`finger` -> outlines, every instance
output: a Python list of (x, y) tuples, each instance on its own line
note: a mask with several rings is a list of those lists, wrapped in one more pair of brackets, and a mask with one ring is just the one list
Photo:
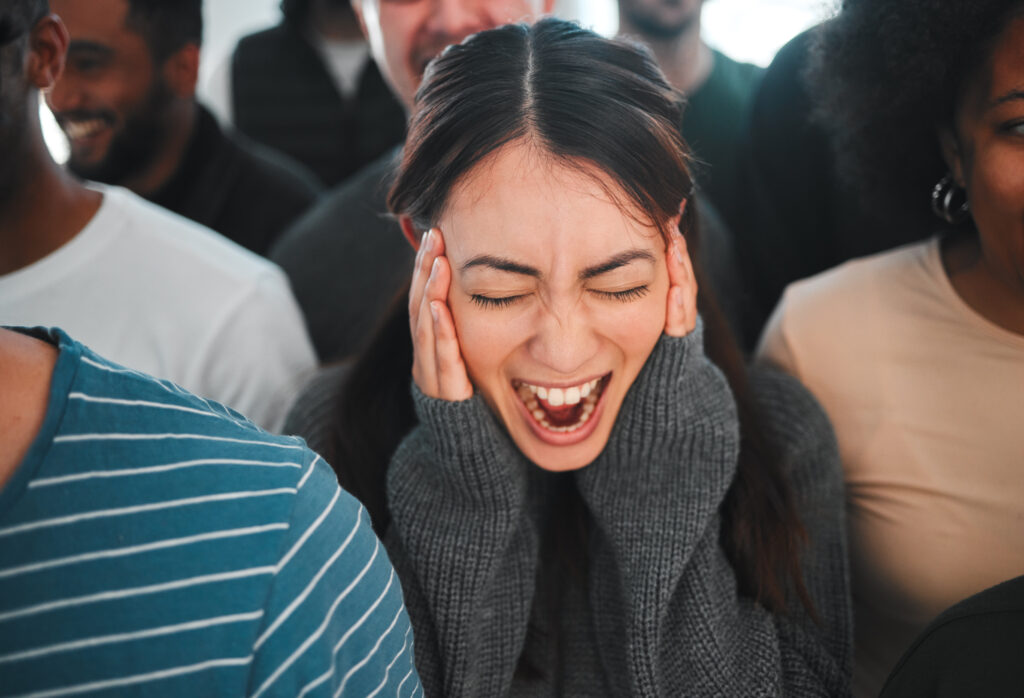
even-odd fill
[(436, 369), (440, 397), (445, 400), (454, 401), (466, 400), (472, 397), (473, 390), (462, 357), (452, 317), (446, 304), (436, 300), (429, 303), (434, 324)]
[(420, 307), (422, 302), (424, 289), (432, 269), (433, 261), (437, 254), (436, 251), (438, 234), (435, 228), (424, 233), (415, 259), (409, 299), (409, 311), (411, 328), (415, 333), (415, 324), (418, 320)]
[[(425, 395), (436, 398), (440, 397), (436, 366), (434, 323), (430, 309), (430, 303), (432, 299), (428, 298), (427, 290), (433, 283), (434, 274), (433, 270), (423, 287), (420, 303), (411, 316), (412, 331), (414, 350), (413, 377), (417, 385)], [(436, 271), (437, 262), (432, 266)]]
[(678, 234), (674, 234), (666, 252), (670, 286), (667, 301), (665, 333), (671, 336), (684, 336), (694, 329), (697, 317), (696, 302), (697, 285), (684, 238)]

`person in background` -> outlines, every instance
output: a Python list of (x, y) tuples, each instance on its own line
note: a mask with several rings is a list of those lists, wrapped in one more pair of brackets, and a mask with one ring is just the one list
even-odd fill
[[(394, 298), (409, 278), (413, 256), (395, 221), (387, 215), (386, 189), (399, 149), (395, 148), (370, 163), (333, 191), (283, 234), (268, 255), (287, 272), (320, 359), (327, 361), (350, 355), (362, 348)], [(375, 64), (406, 111), (411, 110), (425, 65), (442, 49), (472, 33), (522, 19), (533, 19), (551, 10), (554, 0), (406, 0), (398, 3), (387, 0), (352, 0), (352, 6), (366, 35)]]
[(836, 149), (839, 171), (858, 184), (865, 207), (901, 221), (909, 209), (935, 213), (934, 236), (925, 241), (851, 262), (788, 288), (768, 325), (758, 354), (799, 378), (818, 397), (836, 428), (847, 483), (856, 638), (854, 691), (859, 696), (875, 696), (902, 653), (933, 618), (956, 601), (1020, 574), (1024, 566), (1024, 479), (1021, 474), (1024, 363), (1024, 83), (1024, 4), (1019, 0), (953, 0), (893, 3), (886, 0), (846, 0), (838, 17), (819, 30), (809, 84)]
[(603, 38), (568, 22), (551, 18), (477, 33), (442, 53), (427, 69), (389, 204), (418, 253), (408, 296), (342, 380), (318, 385), (328, 407), (296, 430), (330, 450), (340, 479), (366, 506), (400, 573), (416, 634), (417, 668), (430, 696), (653, 696), (844, 695), (848, 689), (851, 642), (840, 470), (834, 438), (822, 411), (798, 382), (776, 371), (747, 372), (726, 326), (687, 251), (700, 239), (685, 146), (679, 135), (680, 100), (644, 47)]
[(251, 697), (410, 696), (420, 689), (413, 663), (413, 640), (398, 581), (361, 505), (339, 488), (330, 468), (298, 439), (270, 436), (233, 411), (101, 358), (60, 330), (0, 328), (0, 597), (0, 696), (122, 695)]
[(788, 284), (824, 271), (856, 257), (873, 254), (930, 237), (934, 229), (934, 217), (928, 209), (884, 210), (863, 203), (857, 184), (840, 175), (826, 126), (814, 119), (817, 89), (806, 85), (806, 74), (817, 29), (813, 28), (796, 36), (779, 50), (760, 82), (751, 106), (749, 126), (739, 148), (738, 187), (743, 193), (742, 205), (733, 210), (731, 220), (739, 278), (743, 280), (739, 314), (745, 349), (752, 353), (768, 319)]
[(705, 0), (618, 0), (620, 34), (638, 39), (650, 47), (670, 83), (686, 95), (687, 102), (682, 121), (682, 135), (696, 159), (695, 174), (698, 184), (731, 228), (737, 211), (745, 205), (745, 193), (738, 188), (737, 164), (739, 147), (746, 129), (750, 106), (763, 69), (751, 64), (738, 62), (706, 44), (701, 37), (701, 13)]
[(936, 696), (1014, 696), (1024, 685), (1024, 664), (1021, 660), (1024, 643), (1024, 575), (980, 592), (946, 610), (931, 623), (901, 658), (886, 682), (878, 698), (932, 698)]
[[(395, 149), (374, 161), (333, 192), (294, 225), (276, 243), (269, 256), (288, 273), (320, 359), (327, 361), (353, 355), (363, 348), (397, 294), (401, 294), (412, 270), (413, 253), (402, 237), (397, 223), (387, 215), (386, 192), (400, 149)], [(470, 34), (513, 21), (534, 19), (553, 8), (553, 0), (412, 0), (401, 2), (374, 0), (352, 0), (366, 33), (376, 62), (404, 107), (411, 111), (424, 67), (440, 50)], [(699, 202), (704, 223), (701, 256), (731, 321), (739, 293), (730, 235), (712, 208), (703, 200)]]
[(54, 162), (43, 140), (39, 116), (39, 92), (52, 89), (63, 67), (69, 36), (59, 17), (48, 15), (47, 0), (14, 0), (0, 5), (0, 24), (7, 32), (0, 50), (0, 236), (0, 324), (60, 326), (118, 362), (175, 382), (196, 393), (230, 405), (269, 429), (278, 429), (303, 375), (314, 367), (315, 358), (287, 280), (278, 268), (211, 231), (145, 201), (119, 186), (84, 185)]
[(72, 34), (65, 72), (47, 95), (47, 102), (70, 143), (69, 169), (81, 178), (123, 186), (159, 205), (209, 227), (258, 254), (264, 254), (276, 237), (317, 199), (321, 190), (314, 177), (294, 162), (221, 129), (212, 114), (195, 100), (202, 29), (201, 0), (166, 2), (155, 0), (53, 0), (52, 6)]
[(405, 134), (405, 111), (380, 74), (349, 0), (284, 0), (281, 4), (283, 19), (279, 25), (242, 38), (227, 63), (219, 67), (211, 81), (212, 99), (220, 102), (226, 119), (247, 136), (303, 163), (328, 187), (335, 186), (401, 142)]

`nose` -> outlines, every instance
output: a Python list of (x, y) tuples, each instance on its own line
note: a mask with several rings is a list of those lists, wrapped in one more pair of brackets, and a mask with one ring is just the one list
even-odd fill
[(580, 372), (588, 369), (588, 364), (598, 353), (601, 339), (584, 312), (573, 303), (562, 309), (544, 309), (537, 332), (528, 344), (528, 349), (533, 359), (557, 373), (569, 377), (579, 377)]
[(487, 4), (474, 0), (435, 0), (430, 27), (434, 34), (445, 37), (446, 43), (456, 43), (471, 34), (491, 28), (486, 20), (485, 14), (481, 6)]

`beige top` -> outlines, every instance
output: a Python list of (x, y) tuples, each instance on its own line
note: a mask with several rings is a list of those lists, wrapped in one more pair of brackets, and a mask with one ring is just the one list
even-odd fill
[(845, 473), (855, 618), (855, 696), (877, 696), (888, 673), (912, 640), (934, 616), (957, 601), (1004, 580), (1024, 574), (1024, 338), (992, 324), (967, 306), (954, 290), (943, 268), (938, 238), (853, 262), (788, 287), (766, 330), (758, 354), (799, 378), (819, 399), (835, 426)]

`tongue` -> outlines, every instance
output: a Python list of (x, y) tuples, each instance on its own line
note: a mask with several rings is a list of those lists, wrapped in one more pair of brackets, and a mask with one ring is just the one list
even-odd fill
[(548, 422), (553, 426), (561, 427), (566, 426), (570, 426), (578, 422), (583, 403), (582, 401), (573, 405), (567, 405), (556, 407), (550, 406), (543, 401), (539, 401), (541, 406), (546, 415)]

